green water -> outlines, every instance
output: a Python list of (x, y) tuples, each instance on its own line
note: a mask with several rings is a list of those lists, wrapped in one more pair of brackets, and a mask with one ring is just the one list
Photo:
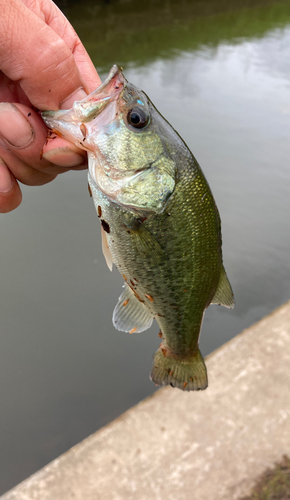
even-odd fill
[[(120, 0), (107, 3), (67, 1), (60, 4), (83, 41), (102, 77), (114, 62), (123, 66), (126, 78), (146, 92), (160, 111), (183, 137), (201, 165), (216, 199), (222, 221), (224, 261), (237, 300), (233, 311), (211, 306), (206, 313), (201, 336), (201, 352), (207, 354), (290, 298), (289, 249), (290, 245), (289, 200), (290, 171), (289, 167), (290, 79), (290, 1), (142, 1)], [(102, 256), (99, 225), (92, 201), (88, 196), (86, 172), (72, 172), (41, 188), (24, 188), (24, 202), (17, 211), (1, 216), (1, 261), (0, 400), (0, 494), (14, 485), (154, 391), (155, 387), (148, 379), (153, 354), (160, 342), (155, 325), (147, 332), (135, 336), (115, 331), (111, 319), (113, 309), (121, 292), (123, 280), (116, 271), (110, 273)], [(184, 396), (195, 398), (199, 395), (193, 392)]]
[(120, 1), (106, 3), (86, 1), (80, 2), (68, 2), (69, 7), (62, 4), (63, 10), (72, 23), (83, 42), (97, 68), (101, 71), (106, 71), (116, 62), (125, 68), (129, 65), (142, 66), (158, 59), (169, 59), (184, 51), (196, 51), (205, 48), (216, 48), (222, 43), (239, 44), (242, 39), (251, 37), (258, 38), (265, 36), (267, 32), (278, 27), (282, 28), (290, 22), (290, 2), (262, 0), (243, 0), (237, 1), (219, 0), (198, 1), (186, 0), (176, 1), (172, 0), (154, 1)]

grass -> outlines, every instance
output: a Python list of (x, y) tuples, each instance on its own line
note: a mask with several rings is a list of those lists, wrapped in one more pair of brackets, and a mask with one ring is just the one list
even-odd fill
[(290, 500), (290, 458), (285, 455), (280, 462), (275, 464), (274, 468), (270, 469), (267, 469), (257, 481), (250, 495), (239, 500)]

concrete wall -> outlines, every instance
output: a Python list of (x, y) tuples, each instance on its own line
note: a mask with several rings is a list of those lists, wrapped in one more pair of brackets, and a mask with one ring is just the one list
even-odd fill
[(150, 500), (234, 500), (248, 493), (256, 477), (283, 455), (290, 452), (290, 301), (248, 329), (208, 357), (209, 388), (205, 392), (187, 393), (169, 387), (160, 390), (154, 395), (131, 409), (115, 421), (86, 439), (3, 496), (0, 500)]

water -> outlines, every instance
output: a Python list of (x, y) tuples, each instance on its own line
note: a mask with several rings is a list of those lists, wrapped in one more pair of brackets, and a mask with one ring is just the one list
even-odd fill
[[(290, 235), (289, 211), (290, 151), (289, 134), (290, 112), (290, 2), (189, 1), (137, 2), (120, 0), (107, 4), (91, 2), (62, 3), (62, 7), (82, 38), (102, 76), (114, 62), (121, 64), (128, 79), (145, 90), (161, 112), (181, 134), (200, 163), (215, 196), (222, 220), (225, 265), (235, 293), (236, 307), (232, 312), (212, 305), (206, 313), (201, 339), (201, 350), (206, 355), (287, 300), (290, 294), (289, 257)], [(116, 270), (110, 273), (102, 256), (99, 223), (87, 191), (86, 172), (72, 172), (41, 188), (24, 188), (24, 203), (14, 212), (1, 216), (1, 314), (0, 347), (0, 494), (5, 491), (154, 391), (155, 387), (148, 379), (153, 354), (159, 343), (156, 326), (137, 336), (114, 331), (111, 321), (112, 312), (121, 290), (122, 279)], [(186, 397), (199, 397), (195, 392)]]

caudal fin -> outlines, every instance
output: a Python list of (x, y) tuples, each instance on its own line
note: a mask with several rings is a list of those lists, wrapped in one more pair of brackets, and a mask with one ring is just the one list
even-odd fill
[(198, 348), (197, 352), (194, 355), (186, 358), (178, 358), (174, 356), (165, 348), (161, 345), (154, 355), (153, 367), (150, 376), (151, 380), (158, 385), (170, 385), (185, 391), (198, 390), (202, 390), (206, 389), (208, 385), (207, 372), (203, 357)]

